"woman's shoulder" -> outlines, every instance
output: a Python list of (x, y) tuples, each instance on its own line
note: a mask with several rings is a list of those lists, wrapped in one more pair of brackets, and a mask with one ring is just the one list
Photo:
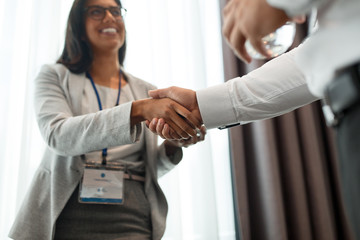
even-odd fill
[(46, 64), (42, 65), (38, 75), (38, 78), (44, 78), (42, 77), (49, 78), (62, 78), (67, 75), (69, 71), (64, 65), (60, 64)]
[(53, 64), (46, 64), (42, 65), (41, 70), (43, 72), (54, 71), (60, 73), (64, 73), (69, 71), (69, 69), (65, 66), (62, 64), (57, 63)]
[(76, 77), (77, 76), (81, 76), (81, 74), (76, 74), (71, 72), (67, 67), (62, 64), (57, 63), (55, 64), (43, 64), (38, 75), (38, 78), (44, 78), (52, 79), (54, 78), (59, 80), (63, 80)]

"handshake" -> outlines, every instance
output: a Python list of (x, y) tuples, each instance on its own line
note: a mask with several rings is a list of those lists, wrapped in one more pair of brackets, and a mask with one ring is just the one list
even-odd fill
[(135, 101), (133, 104), (133, 111), (138, 112), (146, 122), (147, 127), (154, 133), (167, 140), (172, 141), (174, 145), (187, 147), (205, 139), (206, 129), (203, 123), (198, 106), (196, 95), (195, 91), (177, 87), (169, 87), (169, 88), (153, 90), (149, 91), (150, 99), (146, 99)]

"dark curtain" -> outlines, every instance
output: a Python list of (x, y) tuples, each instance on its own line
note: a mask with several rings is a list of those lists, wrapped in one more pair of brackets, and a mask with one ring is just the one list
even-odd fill
[[(237, 234), (237, 239), (247, 240), (251, 239), (270, 240), (279, 240), (283, 239), (296, 240), (322, 240), (351, 239), (347, 222), (345, 216), (340, 190), (337, 159), (332, 128), (327, 128), (322, 115), (320, 102), (316, 102), (279, 117), (235, 127), (229, 130), (231, 146), (231, 160)], [(262, 65), (265, 61), (254, 61), (249, 65), (238, 60), (223, 39), (224, 67), (226, 80), (243, 75)], [(298, 25), (296, 39), (293, 46), (297, 46), (307, 34), (307, 25)], [(227, 0), (220, 0), (221, 10), (225, 5)]]

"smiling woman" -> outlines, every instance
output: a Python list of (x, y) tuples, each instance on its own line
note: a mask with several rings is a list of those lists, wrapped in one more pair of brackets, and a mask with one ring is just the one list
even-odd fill
[[(200, 122), (186, 109), (170, 99), (149, 99), (147, 94), (154, 86), (127, 73), (123, 66), (125, 55), (125, 26), (121, 14), (121, 3), (117, 0), (75, 0), (71, 9), (68, 22), (64, 50), (57, 63), (43, 66), (35, 81), (35, 112), (40, 131), (47, 146), (43, 159), (37, 171), (10, 233), (10, 237), (17, 239), (130, 239), (161, 239), (164, 233), (167, 210), (166, 200), (156, 178), (163, 175), (177, 165), (182, 158), (182, 147), (204, 140), (205, 133)], [(158, 147), (157, 137), (140, 122), (162, 117), (174, 130), (174, 137), (190, 139), (185, 141), (173, 140), (166, 140)], [(202, 129), (199, 137), (194, 128)]]
[(101, 2), (94, 0), (88, 0), (85, 5), (84, 11), (86, 16), (85, 23), (86, 37), (93, 50), (94, 54), (97, 54), (96, 51), (103, 51), (102, 47), (103, 48), (112, 48), (116, 50), (124, 45), (125, 39), (125, 28), (123, 19), (121, 13), (122, 6), (114, 6), (115, 1), (104, 1), (100, 7)]
[[(0, 159), (6, 159), (0, 169), (0, 238), (5, 240), (16, 212), (24, 212), (18, 208), (24, 196), (41, 157), (44, 143), (38, 133), (38, 128), (33, 121), (33, 81), (43, 64), (56, 61), (63, 46), (63, 30), (72, 0), (53, 1), (37, 0), (15, 1), (0, 1), (1, 8), (0, 21), (8, 24), (0, 26), (1, 43), (2, 47), (0, 56), (2, 77), (0, 81), (3, 90), (1, 106), (1, 110), (7, 114), (0, 119), (1, 132)], [(123, 5), (128, 11), (124, 20), (126, 24), (127, 55), (123, 67), (123, 77), (128, 71), (161, 87), (175, 85), (196, 89), (223, 82), (220, 30), (220, 11), (216, 0), (153, 1), (143, 0), (132, 1), (122, 0)], [(215, 136), (210, 130), (206, 140), (197, 146), (184, 149), (184, 156), (180, 165), (159, 180), (169, 202), (169, 210), (164, 239), (184, 240), (189, 239), (235, 239), (234, 229), (227, 136), (227, 132), (216, 132)], [(90, 72), (105, 108), (115, 106), (119, 85), (119, 74), (114, 73), (110, 84), (98, 78)], [(96, 95), (88, 77), (85, 94)], [(112, 94), (110, 100), (102, 98), (104, 89), (109, 87)], [(87, 154), (89, 158), (99, 160), (103, 151)], [(99, 110), (96, 97), (85, 101), (92, 101), (94, 113)], [(68, 142), (68, 149), (72, 149), (79, 140)], [(112, 150), (108, 149), (108, 161), (111, 161)], [(122, 91), (130, 85), (127, 81), (128, 86), (122, 84)], [(47, 171), (40, 171), (44, 176), (48, 176)], [(76, 93), (67, 97), (75, 99)], [(121, 93), (119, 102), (125, 95)], [(136, 196), (142, 193), (135, 191)], [(15, 21), (8, 21), (11, 17)]]

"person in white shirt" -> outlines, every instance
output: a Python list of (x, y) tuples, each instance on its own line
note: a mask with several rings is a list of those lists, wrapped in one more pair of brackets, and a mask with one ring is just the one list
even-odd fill
[[(356, 0), (230, 0), (224, 10), (224, 20), (223, 33), (230, 46), (238, 57), (247, 62), (252, 61), (244, 46), (247, 39), (257, 51), (265, 56), (270, 55), (262, 44), (262, 38), (295, 17), (310, 13), (314, 8), (317, 12), (318, 27), (301, 46), (269, 62), (260, 68), (240, 78), (236, 78), (222, 84), (197, 91), (175, 87), (153, 91), (149, 95), (155, 98), (169, 97), (177, 101), (190, 110), (204, 123), (207, 128), (224, 127), (237, 123), (245, 123), (277, 116), (318, 99), (322, 99), (324, 103), (324, 114), (329, 123), (336, 128), (342, 189), (348, 217), (351, 223), (356, 239), (360, 239), (360, 211), (357, 205), (360, 201), (360, 125), (360, 46), (358, 42), (360, 38), (360, 1)], [(171, 131), (157, 126), (158, 119), (148, 122), (149, 128), (164, 138), (172, 138)]]

